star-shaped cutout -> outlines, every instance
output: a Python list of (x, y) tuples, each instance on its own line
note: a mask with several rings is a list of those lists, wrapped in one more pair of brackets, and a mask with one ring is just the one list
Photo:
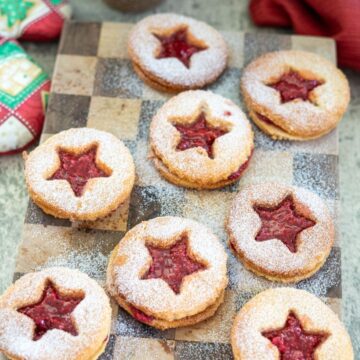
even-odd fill
[(67, 180), (69, 183), (76, 197), (82, 196), (85, 186), (90, 178), (106, 177), (110, 176), (97, 166), (96, 161), (96, 156), (97, 148), (93, 147), (86, 152), (79, 154), (74, 154), (63, 150), (59, 150), (60, 168), (47, 180)]
[(33, 336), (34, 341), (38, 340), (48, 331), (52, 329), (58, 329), (69, 333), (74, 336), (79, 335), (73, 321), (71, 315), (75, 308), (83, 299), (83, 297), (71, 298), (66, 296), (62, 296), (51, 282), (50, 282), (45, 286), (41, 300), (38, 303), (20, 308), (17, 311), (27, 316), (33, 320), (35, 324), (35, 330)]
[(180, 239), (175, 244), (168, 248), (155, 247), (151, 245), (146, 245), (152, 258), (152, 262), (148, 271), (142, 278), (143, 280), (148, 279), (161, 279), (165, 281), (176, 294), (179, 294), (181, 290), (181, 285), (185, 277), (195, 272), (205, 269), (205, 266), (189, 257), (187, 249), (188, 245), (188, 240), (187, 235), (182, 235)]
[(207, 47), (196, 44), (189, 39), (188, 30), (187, 28), (181, 28), (172, 33), (170, 36), (166, 36), (157, 34), (152, 34), (161, 42), (161, 48), (159, 53), (157, 56), (158, 59), (167, 58), (176, 58), (184, 64), (188, 69), (190, 66), (191, 57), (196, 53), (207, 49)]
[(218, 137), (225, 135), (228, 131), (222, 128), (213, 126), (207, 122), (205, 112), (201, 112), (194, 122), (189, 124), (174, 124), (174, 126), (180, 133), (181, 137), (180, 141), (175, 149), (182, 151), (192, 148), (197, 147), (201, 147), (205, 149), (209, 157), (213, 159), (213, 144)]
[(309, 94), (313, 89), (322, 84), (322, 82), (315, 80), (309, 80), (302, 77), (299, 73), (292, 71), (283, 74), (279, 80), (275, 83), (269, 85), (280, 93), (282, 103), (286, 103), (295, 99), (309, 100)]
[(323, 334), (306, 332), (302, 327), (301, 323), (294, 313), (290, 313), (283, 329), (263, 332), (262, 335), (271, 341), (278, 349), (280, 353), (280, 360), (314, 360), (314, 353), (319, 345), (326, 339), (327, 335)]
[(254, 209), (257, 213), (262, 221), (261, 228), (255, 238), (258, 241), (263, 241), (273, 239), (279, 239), (284, 243), (291, 252), (295, 253), (297, 250), (297, 237), (300, 232), (315, 225), (314, 221), (303, 216), (296, 211), (292, 197), (288, 196), (277, 206), (273, 208), (254, 206)]

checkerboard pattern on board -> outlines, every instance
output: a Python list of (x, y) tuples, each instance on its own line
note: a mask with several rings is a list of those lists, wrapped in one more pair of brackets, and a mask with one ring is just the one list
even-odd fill
[[(174, 186), (163, 180), (148, 159), (148, 129), (153, 114), (171, 95), (159, 93), (143, 83), (134, 73), (126, 51), (126, 39), (132, 25), (116, 23), (73, 23), (66, 24), (60, 46), (54, 74), (45, 127), (42, 141), (58, 132), (71, 127), (91, 127), (110, 132), (124, 141), (129, 148), (136, 162), (137, 180), (130, 200), (110, 216), (92, 223), (72, 223), (67, 220), (59, 220), (45, 214), (30, 201), (25, 220), (23, 242), (19, 252), (15, 277), (38, 268), (54, 265), (65, 265), (85, 271), (100, 282), (104, 282), (108, 255), (127, 230), (142, 221), (161, 215), (177, 215), (195, 219), (209, 226), (227, 247), (223, 224), (230, 204), (237, 191), (246, 183), (273, 180), (303, 186), (315, 192), (327, 201), (336, 221), (339, 201), (338, 164), (338, 136), (336, 131), (316, 141), (299, 143), (273, 141), (254, 127), (256, 138), (256, 150), (249, 170), (240, 182), (220, 190), (210, 191), (193, 191)], [(261, 290), (279, 285), (255, 276), (244, 268), (227, 249), (229, 256), (229, 284), (224, 303), (213, 318), (191, 327), (165, 331), (156, 330), (138, 322), (113, 303), (113, 320), (110, 340), (102, 360), (143, 358), (156, 359), (232, 359), (229, 335), (234, 316), (244, 303)], [(333, 61), (335, 57), (334, 43), (330, 40), (307, 37), (246, 34), (235, 32), (223, 32), (231, 53), (229, 67), (218, 81), (207, 88), (231, 99), (244, 108), (239, 92), (240, 77), (243, 67), (261, 53), (283, 49), (303, 49), (317, 52)], [(296, 285), (321, 297), (339, 314), (341, 303), (341, 284), (340, 243), (337, 235), (336, 243), (325, 265), (315, 276)]]

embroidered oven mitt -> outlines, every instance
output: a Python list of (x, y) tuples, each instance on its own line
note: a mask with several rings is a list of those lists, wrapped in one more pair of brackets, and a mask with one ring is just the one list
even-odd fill
[(5, 41), (0, 46), (0, 155), (14, 153), (22, 150), (37, 138), (40, 134), (42, 129), (44, 118), (45, 103), (50, 86), (50, 81), (47, 75), (26, 53), (16, 41)]
[(55, 39), (59, 37), (65, 19), (70, 18), (71, 12), (71, 8), (67, 0), (0, 0), (0, 37), (34, 41), (43, 41)]
[(71, 16), (71, 9), (68, 0), (0, 0), (0, 155), (18, 152), (22, 150), (40, 135), (44, 120), (45, 104), (50, 86), (50, 81), (45, 73), (25, 52), (15, 40), (45, 41), (59, 38), (64, 21)]

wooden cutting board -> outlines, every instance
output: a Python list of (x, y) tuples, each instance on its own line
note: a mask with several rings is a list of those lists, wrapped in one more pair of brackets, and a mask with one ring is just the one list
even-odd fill
[[(109, 217), (92, 223), (77, 223), (56, 219), (43, 213), (37, 206), (30, 202), (26, 216), (23, 235), (23, 241), (18, 254), (15, 278), (33, 270), (56, 265), (74, 267), (86, 272), (103, 284), (108, 255), (128, 229), (144, 220), (163, 215), (177, 215), (195, 219), (209, 226), (221, 239), (229, 255), (229, 273), (230, 283), (226, 293), (226, 300), (213, 318), (191, 327), (165, 331), (156, 330), (138, 322), (113, 304), (113, 321), (110, 341), (103, 359), (232, 359), (232, 354), (229, 339), (230, 328), (235, 314), (247, 300), (262, 290), (280, 285), (258, 277), (244, 269), (227, 248), (223, 224), (231, 201), (236, 193), (244, 184), (269, 180), (302, 186), (315, 192), (327, 202), (337, 223), (339, 198), (338, 165), (338, 135), (336, 130), (319, 140), (304, 143), (280, 142), (273, 141), (254, 126), (256, 149), (249, 170), (239, 183), (217, 191), (193, 191), (174, 186), (161, 179), (148, 158), (148, 129), (153, 114), (171, 95), (160, 93), (146, 86), (134, 73), (126, 51), (126, 40), (132, 25), (120, 23), (82, 23), (72, 22), (65, 25), (57, 58), (42, 141), (58, 132), (69, 128), (86, 126), (108, 131), (122, 139), (130, 149), (136, 163), (137, 181), (130, 200)], [(335, 62), (335, 49), (333, 41), (320, 38), (232, 32), (223, 32), (231, 53), (229, 67), (220, 79), (208, 89), (231, 99), (244, 108), (239, 92), (239, 82), (243, 67), (256, 57), (265, 52), (284, 49), (302, 49), (316, 52)], [(296, 285), (321, 297), (339, 314), (341, 303), (341, 285), (340, 242), (337, 234), (336, 243), (325, 265), (315, 276)]]

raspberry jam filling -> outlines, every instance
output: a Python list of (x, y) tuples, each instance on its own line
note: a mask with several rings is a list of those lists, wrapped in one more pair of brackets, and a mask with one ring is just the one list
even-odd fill
[(228, 180), (235, 180), (240, 178), (245, 170), (246, 170), (248, 166), (253, 153), (253, 148), (250, 155), (248, 158), (245, 163), (242, 164), (237, 171), (231, 174), (228, 178)]
[(309, 100), (309, 94), (313, 89), (322, 84), (322, 82), (315, 80), (309, 80), (302, 77), (299, 73), (293, 71), (283, 74), (279, 80), (276, 83), (268, 85), (280, 92), (282, 104), (296, 99)]
[(147, 324), (151, 324), (151, 323), (154, 319), (154, 317), (148, 315), (143, 312), (135, 307), (131, 305), (130, 304), (130, 308), (132, 316), (137, 320), (143, 323)]
[(77, 298), (67, 297), (60, 295), (52, 283), (48, 283), (43, 292), (42, 298), (38, 303), (18, 309), (17, 311), (27, 316), (33, 320), (35, 324), (35, 329), (33, 337), (34, 341), (38, 340), (48, 331), (52, 329), (58, 329), (69, 333), (74, 336), (79, 335), (73, 321), (71, 315), (75, 308), (83, 299), (83, 297)]
[(254, 240), (263, 241), (273, 239), (279, 239), (284, 243), (291, 252), (295, 253), (297, 250), (297, 237), (300, 232), (315, 225), (315, 222), (298, 213), (295, 208), (294, 202), (292, 197), (288, 196), (277, 206), (273, 208), (254, 206), (254, 209), (260, 217), (262, 223), (259, 231)]
[(85, 187), (89, 179), (101, 177), (108, 177), (109, 175), (99, 168), (96, 163), (96, 156), (97, 148), (94, 147), (89, 150), (81, 154), (77, 155), (63, 150), (59, 150), (58, 155), (61, 163), (59, 169), (47, 180), (67, 180), (69, 183), (76, 197), (82, 196)]
[(290, 313), (283, 329), (265, 332), (261, 334), (271, 341), (278, 349), (280, 353), (280, 360), (315, 360), (314, 353), (319, 345), (326, 339), (326, 335), (305, 332), (295, 314)]
[(188, 36), (188, 30), (185, 28), (178, 30), (169, 36), (163, 36), (154, 34), (161, 44), (161, 48), (160, 52), (157, 57), (158, 59), (167, 58), (176, 58), (182, 62), (188, 69), (190, 66), (191, 57), (196, 53), (202, 51), (206, 49), (206, 47), (199, 46), (194, 44), (189, 41)]
[(224, 130), (219, 127), (214, 127), (209, 125), (206, 120), (205, 114), (201, 113), (198, 117), (193, 123), (189, 124), (174, 124), (175, 128), (180, 132), (181, 138), (179, 143), (176, 149), (182, 151), (192, 148), (197, 147), (201, 147), (205, 149), (209, 157), (213, 159), (213, 151), (212, 147), (215, 140), (219, 137), (225, 135), (228, 131)]
[(188, 243), (188, 239), (186, 235), (183, 235), (176, 243), (169, 248), (165, 248), (155, 247), (151, 245), (147, 245), (148, 250), (152, 258), (152, 262), (148, 271), (141, 279), (161, 279), (165, 281), (176, 294), (179, 294), (181, 290), (181, 285), (185, 277), (198, 271), (206, 269), (204, 265), (190, 258), (187, 251)]

